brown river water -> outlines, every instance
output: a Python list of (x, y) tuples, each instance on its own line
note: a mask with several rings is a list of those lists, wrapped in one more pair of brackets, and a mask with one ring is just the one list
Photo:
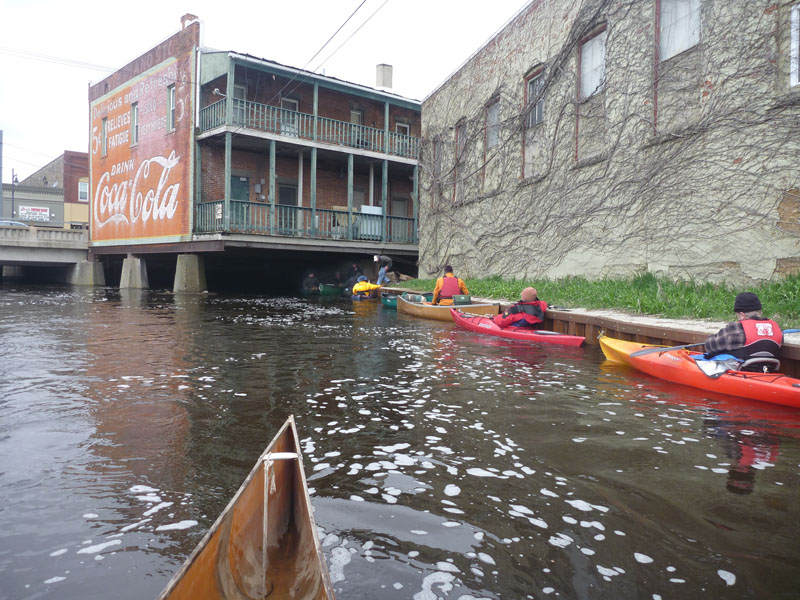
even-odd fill
[(322, 545), (338, 599), (453, 600), (540, 598), (798, 598), (800, 589), (800, 411), (673, 386), (605, 362), (598, 347), (569, 348), (502, 341), (456, 329), (454, 325), (406, 318), (371, 302), (236, 295), (178, 296), (164, 292), (22, 286), (5, 280), (0, 293), (0, 599), (154, 598), (203, 536), (288, 415), (295, 415)]

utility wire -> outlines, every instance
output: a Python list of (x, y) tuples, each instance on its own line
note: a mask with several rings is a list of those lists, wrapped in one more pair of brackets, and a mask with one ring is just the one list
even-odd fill
[(37, 53), (25, 50), (0, 46), (0, 53), (8, 54), (14, 56), (25, 58), (38, 60), (80, 68), (108, 72), (114, 72), (116, 69), (108, 67), (60, 57)]
[(330, 59), (359, 31), (387, 4), (389, 0), (384, 0), (384, 2), (354, 31), (338, 46), (334, 52), (329, 55), (326, 59), (316, 66), (313, 70), (315, 72)]

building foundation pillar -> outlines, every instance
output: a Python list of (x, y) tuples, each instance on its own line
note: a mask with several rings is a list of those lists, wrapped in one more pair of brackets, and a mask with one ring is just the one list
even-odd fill
[(123, 262), (120, 284), (120, 289), (148, 289), (149, 285), (145, 261), (138, 257), (132, 255), (128, 255)]
[(203, 256), (195, 254), (179, 254), (177, 260), (173, 291), (177, 293), (199, 293), (207, 291), (207, 287), (206, 276)]

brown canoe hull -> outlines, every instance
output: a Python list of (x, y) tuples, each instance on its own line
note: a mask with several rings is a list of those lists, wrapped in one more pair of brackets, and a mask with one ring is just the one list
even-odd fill
[[(397, 297), (397, 309), (399, 313), (406, 314), (418, 317), (449, 322), (454, 322), (450, 310), (453, 305), (436, 305), (425, 303), (411, 302), (401, 296)], [(481, 303), (475, 303), (467, 305), (459, 305), (455, 307), (464, 312), (473, 314), (488, 315), (495, 315), (499, 313), (499, 304)]]
[(231, 501), (197, 547), (159, 596), (161, 600), (193, 599), (198, 600), (272, 598), (304, 598), (325, 600), (334, 598), (330, 578), (320, 546), (307, 489), (294, 419), (291, 415), (264, 452)]

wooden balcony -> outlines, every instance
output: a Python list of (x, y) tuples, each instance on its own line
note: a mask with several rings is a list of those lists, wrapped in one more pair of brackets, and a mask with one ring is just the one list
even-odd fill
[(355, 211), (322, 209), (255, 202), (231, 200), (229, 225), (225, 227), (224, 200), (198, 203), (195, 210), (195, 233), (240, 233), (262, 235), (299, 237), (322, 240), (365, 241), (380, 244), (386, 243), (414, 245), (418, 243), (416, 222), (414, 218), (369, 214)]
[(227, 97), (201, 109), (199, 122), (200, 134), (226, 125), (234, 126), (279, 135), (286, 138), (294, 138), (326, 144), (376, 152), (409, 159), (417, 160), (419, 153), (419, 139), (415, 137), (372, 127), (365, 126), (300, 112), (254, 102), (236, 99), (233, 100), (232, 122), (226, 123)]

